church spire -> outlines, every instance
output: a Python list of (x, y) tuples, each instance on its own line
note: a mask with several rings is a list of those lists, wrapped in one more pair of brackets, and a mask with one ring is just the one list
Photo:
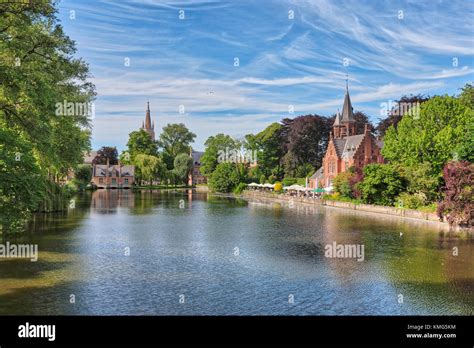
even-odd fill
[(341, 117), (339, 109), (338, 108), (337, 112), (333, 126), (339, 126), (341, 121)]
[(348, 79), (346, 74), (346, 90), (344, 102), (342, 112), (342, 116), (341, 121), (342, 123), (346, 123), (355, 122), (354, 114), (353, 113), (353, 109), (350, 98), (349, 94), (348, 85)]
[(149, 100), (147, 103), (146, 117), (145, 122), (145, 129), (150, 130), (151, 128), (151, 118), (150, 113)]

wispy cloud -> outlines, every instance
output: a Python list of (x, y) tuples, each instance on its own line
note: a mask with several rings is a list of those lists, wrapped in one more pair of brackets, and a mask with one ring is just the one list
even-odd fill
[[(170, 122), (183, 122), (198, 135), (195, 147), (202, 148), (206, 137), (215, 133), (242, 134), (259, 131), (271, 122), (290, 116), (309, 113), (332, 115), (342, 103), (347, 73), (354, 108), (367, 112), (376, 122), (380, 102), (407, 94), (455, 93), (464, 83), (473, 80), (474, 33), (473, 8), (468, 2), (416, 2), (412, 1), (386, 2), (351, 0), (284, 0), (272, 2), (244, 2), (204, 0), (186, 1), (126, 0), (120, 1), (98, 0), (64, 0), (60, 3), (60, 15), (67, 34), (77, 41), (79, 52), (89, 63), (98, 94), (93, 134), (93, 147), (111, 143), (123, 148), (127, 141), (128, 133), (138, 128), (142, 121), (146, 101), (150, 100), (157, 129)], [(295, 115), (288, 114), (289, 104), (295, 108)], [(178, 111), (181, 104), (187, 111), (182, 115)], [(70, 18), (70, 10), (75, 11), (75, 19)], [(295, 14), (290, 18), (289, 11)]]

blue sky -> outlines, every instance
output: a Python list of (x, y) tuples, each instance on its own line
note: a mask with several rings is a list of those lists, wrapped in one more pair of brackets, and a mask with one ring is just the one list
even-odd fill
[[(333, 115), (342, 105), (347, 74), (354, 109), (366, 112), (375, 123), (381, 116), (381, 105), (406, 94), (455, 94), (461, 86), (474, 80), (474, 3), (470, 1), (413, 1), (247, 0), (222, 1), (94, 0), (62, 0), (59, 4), (59, 17), (66, 33), (77, 43), (78, 55), (87, 60), (98, 94), (93, 122), (93, 149), (109, 144), (124, 150), (130, 132), (139, 128), (144, 118), (148, 99), (157, 134), (167, 123), (183, 123), (197, 135), (193, 148), (203, 150), (206, 138), (220, 132), (238, 137), (263, 130), (268, 125), (283, 118), (312, 113), (323, 115)], [(184, 113), (180, 113), (180, 105), (184, 106)], [(295, 114), (288, 113), (291, 105)], [(234, 66), (236, 57), (240, 66)]]

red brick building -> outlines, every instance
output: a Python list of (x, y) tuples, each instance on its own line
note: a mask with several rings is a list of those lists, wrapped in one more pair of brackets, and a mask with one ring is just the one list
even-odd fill
[(309, 182), (311, 188), (325, 188), (332, 187), (332, 181), (336, 175), (347, 170), (352, 166), (361, 169), (366, 165), (370, 163), (383, 163), (383, 158), (381, 154), (382, 142), (375, 139), (371, 132), (370, 126), (366, 124), (363, 134), (356, 134), (357, 129), (352, 106), (347, 86), (342, 112), (342, 116), (338, 111), (333, 126), (333, 130), (330, 134), (330, 138), (322, 166), (310, 177)]

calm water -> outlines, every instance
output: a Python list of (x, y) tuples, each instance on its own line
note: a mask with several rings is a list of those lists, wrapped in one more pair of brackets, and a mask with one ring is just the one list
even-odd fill
[[(353, 212), (334, 208), (306, 206), (289, 208), (276, 203), (264, 204), (180, 191), (167, 192), (97, 191), (76, 198), (76, 207), (65, 214), (36, 218), (27, 235), (8, 241), (19, 243), (38, 243), (40, 252), (38, 263), (27, 260), (0, 260), (0, 314), (74, 314), (111, 315), (117, 314), (186, 315), (372, 315), (474, 314), (474, 242), (470, 237), (449, 235), (439, 232), (432, 224), (373, 215), (357, 215)], [(342, 244), (364, 244), (366, 260), (359, 262), (355, 259), (332, 259), (324, 257), (324, 246), (335, 242)], [(452, 256), (452, 247), (458, 247), (459, 256)], [(76, 304), (70, 304), (70, 294), (75, 294)]]

